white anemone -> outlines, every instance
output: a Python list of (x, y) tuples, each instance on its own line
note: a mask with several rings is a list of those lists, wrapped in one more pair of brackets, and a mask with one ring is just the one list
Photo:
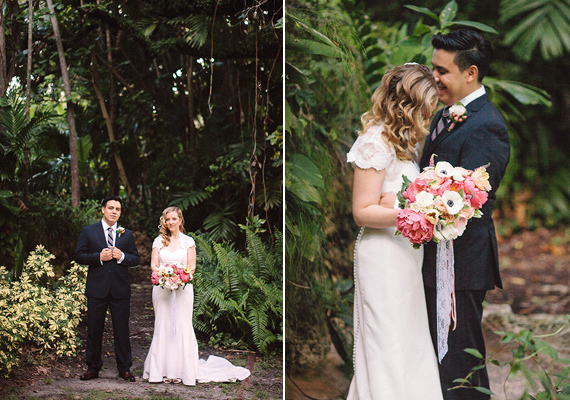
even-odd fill
[(437, 175), (441, 177), (452, 176), (453, 174), (454, 167), (449, 163), (444, 161), (439, 161), (435, 166), (435, 171)]
[(454, 215), (460, 212), (463, 207), (463, 200), (462, 196), (458, 193), (454, 191), (447, 191), (443, 194), (442, 199), (449, 214)]

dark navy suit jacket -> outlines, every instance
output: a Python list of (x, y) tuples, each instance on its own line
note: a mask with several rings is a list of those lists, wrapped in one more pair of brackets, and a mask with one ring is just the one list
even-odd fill
[(131, 231), (126, 229), (124, 233), (116, 236), (115, 246), (121, 250), (125, 255), (121, 264), (118, 264), (116, 258), (101, 264), (100, 257), (100, 252), (107, 247), (106, 238), (101, 221), (83, 228), (77, 242), (74, 255), (74, 259), (77, 263), (89, 266), (86, 284), (85, 294), (87, 297), (104, 298), (110, 293), (113, 298), (118, 299), (123, 299), (130, 298), (131, 292), (128, 267), (138, 265), (140, 258), (135, 244), (133, 235)]
[[(499, 269), (497, 242), (492, 216), (492, 212), (497, 190), (505, 172), (510, 156), (509, 138), (504, 119), (485, 94), (467, 105), (467, 119), (449, 131), (443, 130), (432, 143), (430, 136), (426, 140), (420, 164), (422, 169), (428, 165), (431, 155), (436, 154), (434, 161), (446, 161), (455, 167), (459, 166), (471, 170), (490, 163), (487, 168), (492, 188), (487, 201), (482, 208), (483, 218), (470, 220), (463, 235), (454, 240), (455, 278), (455, 289), (460, 290), (492, 290), (495, 286), (502, 287)], [(435, 288), (436, 243), (431, 242), (424, 246), (424, 258), (423, 269), (424, 285)], [(443, 110), (439, 110), (432, 122), (430, 133), (435, 129)]]

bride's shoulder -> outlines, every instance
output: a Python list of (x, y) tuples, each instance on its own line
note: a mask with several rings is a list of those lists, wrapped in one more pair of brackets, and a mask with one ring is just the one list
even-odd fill
[(181, 239), (182, 237), (181, 244), (182, 242), (182, 247), (187, 248), (189, 248), (195, 246), (195, 243), (193, 238), (186, 234), (181, 234)]
[(384, 135), (384, 128), (382, 124), (375, 124), (368, 127), (364, 133), (360, 134), (347, 156), (348, 161), (363, 169), (373, 168), (379, 170), (386, 168), (389, 163), (393, 160), (395, 153), (393, 148), (387, 144), (383, 137)]
[(152, 246), (152, 248), (156, 248), (160, 249), (165, 246), (164, 245), (162, 240), (162, 236), (158, 235), (154, 240)]

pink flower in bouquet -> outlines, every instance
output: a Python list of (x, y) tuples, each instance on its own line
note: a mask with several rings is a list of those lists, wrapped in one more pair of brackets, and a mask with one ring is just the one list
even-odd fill
[(431, 183), (435, 181), (439, 181), (441, 179), (434, 169), (429, 167), (426, 167), (422, 173), (420, 174), (419, 178), (423, 179), (428, 182)]
[(447, 213), (447, 209), (441, 197), (439, 196), (434, 199), (434, 205), (437, 210), (443, 213)]
[(180, 274), (179, 272), (180, 279), (181, 279), (183, 283), (187, 283), (189, 281), (190, 277), (190, 275), (185, 273), (184, 270), (181, 270)]
[(434, 194), (441, 196), (446, 192), (450, 191), (451, 189), (452, 180), (448, 177), (444, 177), (441, 181), (440, 185), (436, 188), (436, 193)]
[(471, 175), (475, 183), (475, 184), (480, 190), (489, 191), (491, 190), (491, 186), (489, 182), (489, 175), (486, 171), (485, 167), (480, 167), (473, 171)]
[(424, 214), (408, 209), (403, 209), (398, 213), (397, 220), (397, 230), (401, 233), (413, 243), (418, 245), (431, 240), (433, 236), (434, 225), (427, 220)]
[(160, 279), (157, 272), (155, 270), (151, 275), (151, 280), (153, 285), (158, 285), (159, 283), (159, 279)]
[(471, 206), (475, 208), (480, 209), (485, 202), (487, 201), (488, 197), (488, 193), (485, 191), (479, 189), (476, 185), (475, 180), (471, 177), (467, 177), (464, 182), (464, 191), (466, 199), (468, 199)]
[(467, 220), (471, 219), (474, 215), (474, 213), (475, 209), (471, 206), (465, 207), (467, 208), (462, 209), (460, 213), (461, 217), (466, 218)]
[(416, 201), (416, 195), (419, 193), (428, 189), (428, 182), (422, 179), (415, 179), (410, 185), (407, 190), (403, 193), (404, 196), (408, 201), (412, 203)]
[(485, 203), (488, 199), (488, 193), (484, 191), (478, 190), (476, 190), (473, 197), (470, 201), (472, 206), (478, 209), (480, 209)]

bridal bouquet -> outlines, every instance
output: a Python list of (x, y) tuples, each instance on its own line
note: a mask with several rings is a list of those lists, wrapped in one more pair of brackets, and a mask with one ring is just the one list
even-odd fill
[(469, 220), (474, 217), (479, 218), (483, 215), (480, 209), (488, 198), (488, 192), (491, 188), (485, 166), (480, 167), (472, 171), (459, 167), (453, 167), (450, 163), (443, 161), (433, 165), (433, 158), (429, 167), (424, 168), (423, 172), (412, 182), (405, 175), (402, 189), (398, 194), (401, 210), (397, 217), (396, 234), (401, 234), (408, 238), (415, 248), (432, 240), (437, 243), (441, 241), (452, 240), (462, 235)]
[(183, 266), (179, 264), (168, 264), (159, 267), (151, 276), (152, 285), (159, 286), (164, 289), (172, 290), (176, 290), (181, 287), (184, 288), (189, 281), (193, 278), (190, 272), (190, 266)]

